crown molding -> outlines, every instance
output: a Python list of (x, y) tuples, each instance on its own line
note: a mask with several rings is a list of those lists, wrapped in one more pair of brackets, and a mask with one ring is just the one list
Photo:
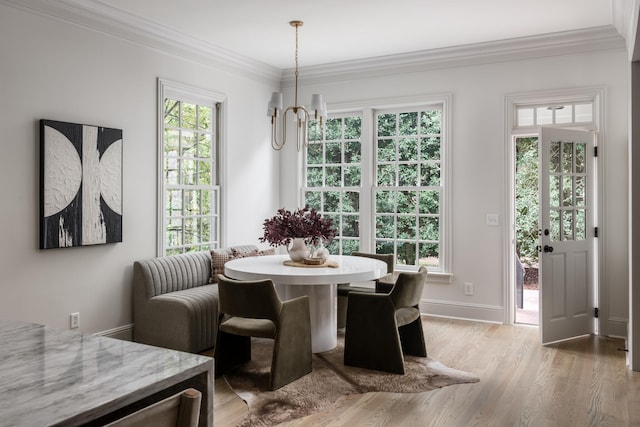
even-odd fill
[(91, 0), (0, 0), (0, 3), (25, 11), (56, 19), (96, 31), (174, 56), (193, 61), (206, 66), (210, 66), (236, 74), (241, 74), (254, 79), (263, 80), (276, 84), (280, 82), (282, 74), (280, 69), (235, 53), (142, 18), (130, 15), (99, 1)]
[(639, 54), (635, 52), (637, 50), (638, 26), (638, 18), (640, 11), (640, 0), (613, 0), (612, 5), (612, 11), (613, 23), (619, 33), (625, 38), (630, 60), (634, 61), (634, 55), (640, 56)]
[[(432, 70), (522, 60), (603, 50), (625, 49), (625, 40), (612, 25), (526, 37), (421, 51), (304, 67), (300, 67), (299, 80), (301, 84), (325, 83), (331, 81), (372, 77)], [(292, 87), (295, 81), (294, 68), (283, 70), (282, 87)]]
[[(611, 25), (556, 33), (406, 53), (325, 64), (300, 68), (300, 84), (310, 84), (424, 71), (438, 69), (495, 63), (603, 50), (626, 48), (624, 37)], [(129, 15), (100, 1), (94, 0), (0, 0), (0, 4), (4, 4), (15, 8), (53, 18), (112, 36), (171, 55), (230, 72), (292, 88), (295, 80), (293, 68), (282, 70), (264, 63), (236, 53), (157, 24), (143, 18)], [(630, 1), (637, 6), (637, 0), (621, 0)]]

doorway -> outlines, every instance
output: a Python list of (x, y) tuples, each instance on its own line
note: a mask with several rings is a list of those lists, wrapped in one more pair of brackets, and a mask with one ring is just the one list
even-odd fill
[(535, 134), (528, 136), (520, 136), (515, 138), (515, 181), (514, 185), (515, 193), (514, 217), (515, 221), (515, 243), (516, 302), (515, 323), (533, 325), (539, 325), (539, 264), (537, 247), (539, 238), (539, 183), (538, 138)]
[(574, 337), (580, 320), (590, 318), (591, 331), (597, 331), (597, 299), (602, 283), (599, 279), (598, 263), (597, 220), (601, 207), (598, 201), (597, 149), (591, 150), (597, 143), (598, 130), (602, 128), (603, 88), (577, 88), (572, 89), (514, 94), (506, 97), (507, 125), (506, 153), (509, 187), (505, 216), (510, 219), (505, 241), (505, 274), (508, 279), (505, 289), (505, 323), (535, 325), (539, 327), (542, 344)]
[(597, 197), (595, 182), (597, 150), (594, 145), (596, 135), (591, 131), (552, 127), (539, 127), (536, 133), (514, 136), (513, 222), (514, 226), (513, 282), (515, 289), (515, 324), (540, 325), (542, 344), (551, 343), (594, 332), (596, 328), (597, 307), (595, 294), (597, 271), (597, 264), (595, 208)]
[(514, 241), (515, 323), (541, 326), (542, 343), (549, 343), (593, 332), (595, 328), (596, 239), (597, 233), (594, 211), (596, 197), (595, 186), (595, 163), (594, 132), (547, 127), (540, 127), (535, 134), (514, 136)]

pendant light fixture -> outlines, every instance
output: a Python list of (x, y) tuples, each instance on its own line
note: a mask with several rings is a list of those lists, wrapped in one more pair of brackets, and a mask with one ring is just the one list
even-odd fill
[[(299, 27), (303, 25), (303, 21), (290, 21), (291, 26), (295, 27), (296, 34), (295, 55), (295, 92), (294, 105), (283, 110), (283, 94), (280, 92), (274, 92), (268, 105), (268, 114), (271, 118), (271, 142), (273, 149), (280, 150), (285, 146), (287, 133), (286, 128), (287, 115), (291, 111), (296, 127), (296, 139), (298, 152), (303, 147), (308, 146), (308, 125), (310, 120), (315, 121), (316, 128), (314, 133), (321, 141), (323, 132), (325, 120), (327, 116), (326, 105), (323, 101), (322, 95), (318, 94), (312, 94), (310, 107), (306, 108), (298, 104), (298, 33)], [(277, 124), (281, 119), (281, 125)]]

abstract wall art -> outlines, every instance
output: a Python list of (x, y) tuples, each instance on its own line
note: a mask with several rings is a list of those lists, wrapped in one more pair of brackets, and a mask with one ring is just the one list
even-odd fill
[(122, 130), (116, 129), (48, 120), (40, 120), (40, 248), (44, 249), (113, 243), (122, 241)]

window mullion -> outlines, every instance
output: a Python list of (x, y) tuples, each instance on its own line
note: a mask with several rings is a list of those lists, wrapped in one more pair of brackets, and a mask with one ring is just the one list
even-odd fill
[(365, 191), (365, 189), (373, 189), (375, 176), (375, 121), (372, 120), (373, 114), (373, 109), (367, 108), (362, 111), (362, 139), (361, 176), (360, 197), (361, 214), (360, 217), (361, 231), (360, 236), (361, 250), (368, 252), (375, 252), (375, 248), (374, 244), (375, 238), (375, 222), (372, 214), (375, 209), (375, 200), (373, 191)]

